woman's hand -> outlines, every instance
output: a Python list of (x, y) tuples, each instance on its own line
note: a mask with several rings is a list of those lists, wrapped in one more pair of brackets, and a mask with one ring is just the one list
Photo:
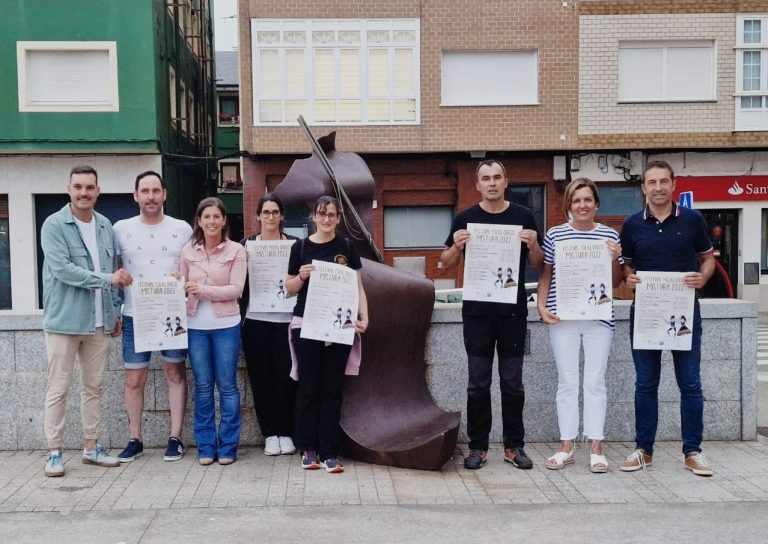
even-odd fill
[(550, 311), (544, 307), (538, 309), (539, 313), (542, 321), (547, 324), (554, 324), (559, 322), (560, 318), (555, 314)]
[(202, 291), (202, 287), (196, 282), (190, 282), (185, 282), (184, 288), (187, 295), (191, 294), (195, 295), (199, 295)]
[(180, 272), (176, 271), (175, 271), (169, 274), (177, 280), (181, 280), (183, 279)]
[(315, 269), (314, 265), (310, 264), (305, 264), (300, 267), (298, 276), (301, 280), (306, 282), (309, 278), (311, 274)]
[(355, 331), (360, 334), (365, 333), (368, 327), (369, 323), (367, 315), (358, 315), (358, 320), (355, 321)]
[(609, 250), (612, 260), (617, 260), (621, 255), (621, 245), (613, 240), (606, 240), (605, 242)]

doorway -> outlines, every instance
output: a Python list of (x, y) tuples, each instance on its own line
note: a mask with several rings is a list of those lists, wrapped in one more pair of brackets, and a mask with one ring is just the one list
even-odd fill
[(706, 209), (701, 211), (707, 223), (708, 234), (712, 243), (715, 258), (730, 278), (726, 279), (717, 269), (711, 279), (701, 290), (701, 296), (705, 298), (726, 298), (728, 294), (728, 286), (725, 282), (730, 281), (730, 288), (733, 293), (737, 293), (738, 272), (738, 263), (739, 259), (738, 250), (738, 232), (739, 210), (735, 209)]

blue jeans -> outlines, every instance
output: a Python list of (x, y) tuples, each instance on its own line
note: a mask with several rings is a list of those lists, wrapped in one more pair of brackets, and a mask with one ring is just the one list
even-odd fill
[[(236, 325), (230, 328), (209, 330), (189, 329), (189, 358), (195, 380), (194, 397), (194, 433), (199, 457), (236, 459), (241, 427), (240, 396), (237, 384), (237, 365), (240, 348), (240, 326)], [(219, 391), (220, 416), (217, 434), (215, 416), (214, 384)]]
[[(695, 303), (692, 337), (692, 351), (671, 350), (677, 383), (680, 391), (681, 403), (680, 407), (681, 419), (682, 450), (684, 454), (701, 450), (703, 427), (703, 396), (700, 373), (702, 323), (698, 299)], [(658, 391), (661, 369), (661, 350), (638, 350), (633, 349), (632, 353), (636, 371), (635, 400), (636, 445), (647, 453), (652, 454), (656, 435), (658, 420)], [(630, 312), (630, 339), (634, 330), (634, 304)]]

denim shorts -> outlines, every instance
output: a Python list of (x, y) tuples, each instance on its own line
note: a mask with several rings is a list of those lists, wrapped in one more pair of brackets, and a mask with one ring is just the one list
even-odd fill
[[(122, 338), (124, 367), (128, 369), (141, 369), (149, 367), (152, 352), (150, 351), (136, 353), (135, 349), (132, 316), (123, 316), (123, 333)], [(160, 350), (161, 357), (165, 362), (172, 363), (182, 363), (186, 360), (187, 350), (185, 349)]]

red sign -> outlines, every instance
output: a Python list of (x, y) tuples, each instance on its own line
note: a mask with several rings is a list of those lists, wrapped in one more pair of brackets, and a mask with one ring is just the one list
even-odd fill
[(693, 191), (694, 201), (743, 201), (768, 200), (768, 176), (679, 176), (675, 178), (675, 185), (674, 201), (679, 200), (679, 193), (687, 191)]

